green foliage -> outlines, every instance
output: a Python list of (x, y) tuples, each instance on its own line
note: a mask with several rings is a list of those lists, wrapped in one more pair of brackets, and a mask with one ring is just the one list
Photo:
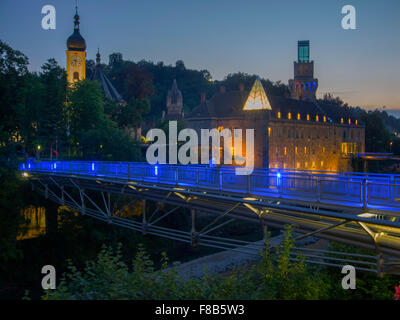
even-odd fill
[(115, 128), (92, 129), (83, 133), (80, 140), (80, 145), (83, 151), (82, 157), (86, 160), (120, 161), (143, 161), (142, 156), (139, 151), (139, 148), (136, 142), (129, 136), (127, 132), (120, 129)]
[(103, 97), (97, 82), (88, 80), (84, 80), (75, 83), (74, 87), (69, 91), (68, 98), (68, 116), (71, 126), (71, 134), (79, 140), (83, 133), (88, 130), (101, 128), (105, 126), (105, 119)]
[(108, 108), (108, 112), (120, 128), (131, 128), (135, 127), (140, 126), (144, 116), (150, 112), (150, 102), (146, 99), (140, 99), (130, 98), (128, 105), (121, 105), (113, 104), (115, 105)]
[(363, 113), (362, 116), (362, 120), (366, 126), (366, 130), (365, 134), (366, 138), (366, 152), (389, 152), (389, 145), (390, 135), (386, 127), (380, 112), (374, 111), (375, 112)]
[(21, 187), (21, 181), (17, 176), (18, 172), (10, 168), (0, 166), (0, 217), (1, 221), (0, 226), (0, 263), (0, 275), (7, 270), (2, 270), (6, 261), (18, 258), (20, 254), (16, 247), (16, 238), (18, 231), (18, 224), (23, 220), (19, 210), (22, 208), (20, 193)]
[(114, 251), (104, 246), (95, 261), (87, 263), (83, 271), (78, 270), (71, 262), (68, 271), (63, 277), (56, 290), (46, 293), (43, 299), (315, 299), (327, 297), (327, 290), (317, 273), (310, 273), (302, 261), (298, 262), (289, 261), (289, 253), (293, 243), (290, 229), (287, 229), (284, 244), (276, 256), (271, 254), (265, 254), (261, 262), (247, 271), (238, 269), (227, 276), (215, 276), (207, 275), (202, 279), (192, 278), (186, 281), (179, 278), (177, 270), (173, 268), (168, 268), (168, 259), (164, 253), (161, 259), (161, 268), (156, 270), (152, 261), (141, 245), (139, 248), (137, 254), (130, 267), (122, 260), (121, 247)]

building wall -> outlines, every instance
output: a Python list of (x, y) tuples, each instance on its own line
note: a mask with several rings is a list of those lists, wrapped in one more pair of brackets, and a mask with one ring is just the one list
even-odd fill
[[(262, 117), (255, 115), (260, 113), (256, 111), (243, 118), (219, 118), (221, 119), (211, 118), (208, 119), (204, 118), (188, 119), (188, 127), (196, 130), (199, 138), (199, 144), (201, 143), (200, 139), (201, 135), (201, 129), (211, 129), (215, 128), (221, 131), (226, 128), (231, 130), (232, 134), (232, 147), (234, 144), (234, 129), (242, 129), (242, 151), (241, 155), (245, 157), (246, 147), (246, 129), (254, 129), (254, 167), (268, 167), (268, 159), (269, 161), (268, 152), (268, 120), (264, 117), (269, 114), (264, 112)], [(220, 149), (221, 164), (224, 164), (223, 159), (223, 149), (224, 143), (222, 138), (220, 144), (221, 148)], [(232, 153), (236, 153), (234, 149)]]
[(86, 77), (86, 52), (84, 51), (76, 51), (68, 50), (66, 51), (67, 63), (67, 82), (70, 84), (75, 83), (73, 82), (84, 80)]
[(334, 124), (319, 122), (292, 120), (275, 119), (270, 121), (268, 130), (269, 140), (269, 168), (275, 168), (309, 170), (338, 171), (352, 171), (351, 160), (352, 154), (361, 153), (365, 151), (365, 127), (356, 125)]

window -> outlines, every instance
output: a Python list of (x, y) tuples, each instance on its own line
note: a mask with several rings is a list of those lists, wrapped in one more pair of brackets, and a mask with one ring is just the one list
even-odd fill
[(310, 115), (308, 113), (307, 115), (307, 121), (311, 120), (310, 119)]
[(75, 81), (79, 81), (79, 73), (78, 72), (74, 72), (73, 75), (73, 80)]
[(342, 124), (344, 123), (344, 119), (342, 117), (340, 121), (341, 121), (341, 125)]
[(282, 118), (281, 117), (281, 112), (278, 112), (277, 115), (278, 119)]
[(351, 125), (351, 119), (349, 118), (348, 120), (348, 124)]
[(323, 117), (323, 122), (326, 122), (326, 116)]
[(270, 138), (271, 134), (271, 127), (268, 127), (268, 135)]
[(284, 154), (286, 157), (287, 153), (287, 147), (285, 145), (284, 150)]
[(304, 149), (304, 153), (307, 154), (307, 147), (305, 145)]
[(289, 111), (288, 115), (288, 119), (291, 120), (291, 113)]
[(298, 154), (298, 147), (296, 145), (295, 150), (295, 154)]
[(319, 117), (320, 116), (316, 115), (316, 122), (319, 122)]
[(300, 113), (298, 113), (297, 116), (297, 120), (300, 120), (301, 118)]

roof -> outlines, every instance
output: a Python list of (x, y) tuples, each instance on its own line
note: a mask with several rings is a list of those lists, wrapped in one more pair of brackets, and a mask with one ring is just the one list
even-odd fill
[[(204, 101), (189, 114), (188, 118), (205, 117), (218, 117), (237, 116), (254, 111), (250, 110), (242, 110), (249, 95), (249, 91), (244, 91), (236, 90), (238, 91), (222, 92), (218, 92), (209, 100)], [(276, 96), (267, 95), (273, 112), (280, 112), (285, 115), (289, 112), (294, 113), (301, 110), (302, 113), (306, 112), (312, 114), (321, 114), (321, 113), (316, 104), (306, 101), (302, 101)], [(258, 110), (259, 111), (268, 111), (268, 109)]]
[(72, 35), (67, 39), (67, 46), (68, 50), (79, 51), (85, 51), (86, 49), (86, 43), (84, 39), (81, 35), (80, 33), (79, 26), (80, 22), (79, 21), (79, 16), (76, 8), (76, 13), (74, 17), (74, 31)]
[[(321, 117), (326, 116), (327, 122), (334, 123), (340, 123), (342, 117), (347, 125), (348, 118), (352, 119), (352, 124), (356, 118), (360, 122), (351, 108), (332, 106), (325, 104), (318, 104), (317, 102), (297, 100), (280, 96), (272, 96), (267, 93), (267, 98), (272, 108), (272, 113), (271, 118), (276, 120), (279, 111), (282, 119), (288, 119), (288, 113), (290, 112), (293, 119), (297, 118), (297, 114), (300, 114), (301, 119), (305, 119), (306, 115), (310, 115), (311, 121), (318, 115), (322, 121)], [(186, 117), (187, 119), (206, 118), (220, 118), (241, 117), (247, 114), (256, 112), (261, 113), (270, 111), (270, 109), (252, 110), (243, 110), (246, 102), (249, 96), (249, 91), (245, 91), (237, 90), (238, 91), (220, 92), (213, 95), (210, 100), (206, 100), (201, 103)]]
[(104, 73), (102, 69), (102, 67), (100, 63), (100, 55), (98, 52), (96, 61), (97, 63), (94, 71), (90, 79), (90, 80), (94, 81), (98, 81), (100, 84), (100, 88), (104, 93), (105, 96), (109, 99), (117, 103), (126, 103), (125, 101), (112, 84), (110, 80), (108, 78)]
[(251, 89), (247, 99), (243, 108), (243, 110), (256, 110), (267, 109), (271, 110), (271, 106), (264, 89), (260, 80), (261, 79), (257, 77)]

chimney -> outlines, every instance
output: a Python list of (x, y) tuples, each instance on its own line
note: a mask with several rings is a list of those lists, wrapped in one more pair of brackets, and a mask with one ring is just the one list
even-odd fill
[(226, 91), (225, 86), (222, 85), (220, 88), (220, 93), (225, 93)]
[(239, 89), (241, 92), (244, 91), (244, 84), (242, 83), (239, 84)]
[(205, 102), (206, 100), (206, 95), (203, 91), (203, 93), (201, 93), (201, 103)]

